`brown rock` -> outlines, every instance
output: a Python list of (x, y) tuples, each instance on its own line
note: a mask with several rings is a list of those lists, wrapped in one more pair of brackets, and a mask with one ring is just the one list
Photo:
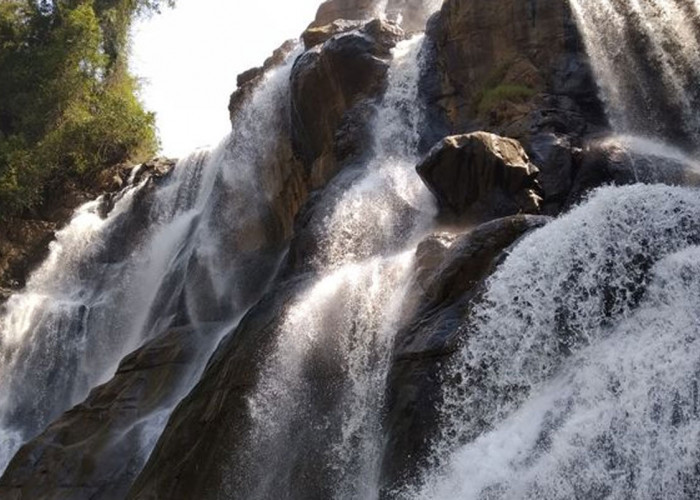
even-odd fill
[[(148, 435), (149, 417), (157, 416), (159, 411), (165, 411), (163, 418), (167, 417), (167, 411), (176, 403), (182, 386), (199, 366), (216, 339), (198, 335), (189, 327), (170, 330), (125, 358), (111, 381), (92, 390), (87, 399), (63, 415), (38, 436), (23, 446), (14, 457), (0, 480), (0, 498), (81, 498), (122, 499), (146, 458), (145, 454), (153, 444), (153, 436)], [(202, 348), (208, 341), (209, 349)]]
[(236, 113), (261, 81), (265, 73), (271, 69), (283, 63), (287, 57), (297, 46), (297, 40), (288, 40), (275, 50), (271, 56), (266, 59), (262, 66), (249, 69), (245, 71), (237, 76), (237, 89), (231, 94), (228, 107), (230, 119), (233, 120)]
[(334, 21), (331, 23), (324, 26), (310, 26), (302, 35), (302, 39), (307, 50), (316, 46), (324, 43), (334, 36), (343, 33), (359, 28), (364, 24), (362, 21), (349, 21), (340, 19)]
[[(390, 0), (382, 6), (382, 0), (327, 0), (318, 9), (315, 21), (311, 24), (310, 28), (325, 26), (337, 20), (365, 20), (380, 16), (385, 14), (388, 19), (398, 24), (408, 32), (423, 31), (429, 14), (437, 7), (438, 0)], [(380, 10), (384, 7), (384, 13)]]
[(377, 0), (327, 0), (319, 6), (315, 19), (309, 28), (319, 27), (328, 25), (337, 20), (367, 20), (374, 16)]
[[(598, 115), (602, 115), (602, 109), (597, 98), (596, 89), (579, 34), (576, 28), (567, 0), (498, 0), (446, 0), (440, 12), (430, 24), (427, 33), (435, 51), (434, 67), (439, 82), (432, 97), (445, 114), (454, 131), (471, 130), (475, 121), (481, 126), (507, 123), (525, 110), (506, 109), (516, 104), (528, 103), (532, 97), (542, 92), (571, 96)], [(492, 111), (497, 113), (496, 117), (489, 116)]]
[(417, 168), (418, 173), (436, 198), (443, 216), (460, 220), (481, 220), (520, 213), (537, 213), (540, 205), (539, 188), (536, 179), (538, 170), (531, 162), (518, 141), (483, 132), (447, 137), (435, 146)]
[(541, 216), (520, 215), (492, 221), (460, 235), (455, 235), (456, 240), (446, 249), (440, 251), (440, 260), (427, 280), (422, 304), (408, 327), (398, 332), (395, 343), (394, 355), (388, 381), (388, 402), (384, 428), (386, 440), (382, 471), (382, 482), (387, 491), (419, 477), (428, 455), (431, 440), (440, 427), (438, 423), (441, 393), (446, 382), (442, 368), (463, 338), (474, 302), (478, 301), (486, 279), (492, 274), (505, 251), (527, 233), (547, 223), (551, 219)]
[[(353, 122), (358, 123), (354, 116), (358, 113), (366, 116), (367, 101), (377, 100), (385, 88), (392, 47), (404, 36), (399, 26), (383, 21), (375, 20), (356, 30), (335, 37), (305, 53), (295, 63), (291, 78), (292, 108), (292, 141), (295, 153), (307, 170), (312, 190), (326, 183), (339, 169), (339, 159), (336, 153), (336, 145), (342, 142), (344, 151), (358, 149), (349, 145), (354, 142), (362, 142), (367, 137), (366, 130), (371, 120), (361, 119), (362, 126), (343, 126)], [(338, 136), (340, 128), (344, 130), (343, 138)], [(359, 149), (369, 150), (369, 143)]]

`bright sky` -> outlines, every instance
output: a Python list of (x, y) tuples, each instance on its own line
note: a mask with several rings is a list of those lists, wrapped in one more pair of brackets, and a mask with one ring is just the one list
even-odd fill
[(177, 0), (176, 9), (165, 9), (162, 14), (140, 22), (135, 28), (132, 50), (132, 71), (144, 80), (142, 98), (148, 110), (156, 112), (163, 154), (173, 157), (182, 157), (198, 147), (216, 145), (230, 129), (227, 107), (230, 94), (236, 88), (236, 75), (262, 63), (282, 42), (290, 38), (297, 38), (314, 17), (321, 0)]

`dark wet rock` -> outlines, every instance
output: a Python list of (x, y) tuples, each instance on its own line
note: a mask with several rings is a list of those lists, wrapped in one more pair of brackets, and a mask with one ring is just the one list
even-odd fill
[(574, 156), (577, 152), (572, 144), (570, 136), (553, 133), (541, 133), (530, 137), (529, 151), (530, 156), (539, 169), (538, 181), (542, 189), (543, 195), (543, 212), (549, 215), (558, 214), (565, 203), (572, 186), (575, 172)]
[(416, 283), (420, 287), (423, 294), (426, 294), (431, 283), (434, 274), (438, 268), (445, 260), (451, 246), (460, 235), (450, 232), (444, 232), (430, 235), (418, 244), (416, 251)]
[[(335, 37), (305, 53), (295, 63), (291, 78), (292, 106), (292, 139), (294, 150), (306, 168), (313, 188), (324, 185), (339, 169), (338, 152), (342, 158), (347, 150), (369, 149), (370, 145), (366, 143), (370, 123), (368, 101), (374, 101), (380, 97), (385, 88), (392, 47), (403, 37), (403, 32), (395, 25), (383, 21), (375, 20), (356, 30)], [(341, 144), (340, 151), (336, 150), (336, 143)], [(337, 137), (342, 132), (344, 137)]]
[(696, 160), (678, 149), (659, 143), (649, 143), (643, 139), (606, 137), (590, 140), (583, 149), (575, 154), (576, 174), (566, 204), (570, 206), (582, 201), (591, 190), (604, 185), (623, 185), (641, 182), (652, 184), (659, 183), (682, 186), (700, 186), (700, 169)]
[[(60, 499), (123, 499), (129, 486), (142, 467), (157, 436), (153, 432), (161, 426), (168, 415), (167, 410), (176, 402), (183, 384), (196, 376), (205, 357), (211, 350), (216, 337), (199, 334), (189, 326), (171, 330), (140, 348), (122, 361), (114, 377), (107, 383), (92, 390), (86, 400), (64, 414), (39, 435), (21, 448), (12, 460), (0, 481), (0, 498)], [(202, 349), (203, 342), (209, 344), (209, 349)]]
[(236, 484), (242, 478), (230, 473), (232, 458), (242, 451), (243, 439), (251, 424), (246, 398), (256, 386), (262, 364), (272, 348), (288, 303), (304, 290), (304, 282), (297, 280), (276, 286), (274, 293), (269, 294), (254, 306), (236, 329), (222, 341), (200, 381), (174, 412), (149, 461), (128, 494), (127, 499), (158, 498), (195, 498), (203, 500), (234, 497), (246, 488), (253, 488), (250, 484)]
[(485, 132), (446, 137), (435, 146), (417, 168), (418, 173), (436, 198), (444, 217), (481, 221), (492, 218), (520, 213), (535, 213), (539, 211), (540, 199), (536, 177), (538, 170), (530, 161), (522, 146), (515, 140), (501, 137)]
[(471, 309), (484, 288), (484, 283), (501, 260), (504, 252), (528, 232), (544, 225), (551, 219), (543, 216), (518, 215), (489, 222), (461, 235), (446, 249), (441, 250), (441, 262), (435, 266), (426, 282), (424, 296), (411, 324), (397, 334), (392, 365), (388, 381), (388, 403), (384, 427), (387, 438), (382, 469), (383, 483), (387, 491), (400, 484), (410, 483), (418, 477), (427, 455), (431, 440), (435, 435), (443, 385), (450, 381), (445, 381), (441, 370), (462, 339)]

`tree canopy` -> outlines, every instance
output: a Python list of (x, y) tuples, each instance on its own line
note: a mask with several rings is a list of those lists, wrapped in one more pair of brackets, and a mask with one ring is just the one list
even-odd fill
[(153, 114), (145, 111), (136, 96), (138, 83), (128, 70), (128, 45), (130, 29), (137, 16), (149, 15), (166, 6), (172, 6), (174, 0), (1, 0), (0, 5), (0, 217), (15, 215), (41, 205), (49, 190), (60, 188), (67, 181), (86, 182), (104, 168), (130, 159), (137, 160), (154, 153), (157, 148)]

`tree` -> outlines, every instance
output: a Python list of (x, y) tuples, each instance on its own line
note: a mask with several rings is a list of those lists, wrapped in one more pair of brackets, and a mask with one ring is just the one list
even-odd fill
[(101, 169), (118, 163), (152, 154), (158, 146), (154, 130), (154, 116), (143, 109), (136, 96), (138, 84), (128, 71), (128, 44), (130, 28), (136, 16), (152, 14), (164, 6), (172, 6), (172, 0), (4, 0), (0, 5), (0, 216), (12, 216), (35, 207), (45, 201), (47, 189), (56, 190), (69, 180), (79, 183), (89, 182)]

